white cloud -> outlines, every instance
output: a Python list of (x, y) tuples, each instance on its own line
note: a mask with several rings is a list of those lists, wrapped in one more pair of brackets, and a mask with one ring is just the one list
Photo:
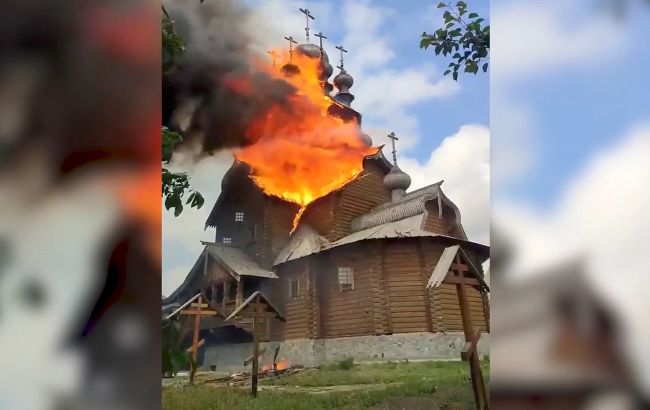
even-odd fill
[(548, 74), (556, 70), (575, 66), (584, 67), (600, 62), (613, 61), (613, 56), (625, 49), (628, 43), (624, 27), (612, 20), (610, 16), (582, 11), (578, 13), (572, 10), (572, 2), (561, 1), (527, 2), (510, 1), (492, 6), (491, 14), (491, 45), (492, 81), (511, 81), (515, 78), (532, 78), (540, 74)]
[(588, 165), (568, 184), (562, 196), (553, 208), (537, 211), (523, 203), (494, 203), (495, 216), (493, 222), (509, 236), (515, 246), (512, 273), (528, 272), (539, 269), (574, 255), (586, 255), (590, 275), (596, 287), (623, 315), (630, 356), (641, 372), (646, 388), (650, 389), (650, 356), (645, 349), (650, 335), (650, 323), (642, 312), (650, 311), (647, 291), (650, 287), (650, 278), (648, 274), (647, 252), (650, 247), (650, 192), (647, 187), (650, 176), (650, 124), (630, 130), (614, 145), (603, 150), (592, 158)]
[(492, 174), (495, 188), (504, 189), (510, 185), (524, 180), (527, 173), (537, 165), (537, 158), (535, 154), (538, 143), (537, 132), (537, 118), (534, 111), (522, 100), (513, 98), (506, 90), (500, 88), (491, 90), (490, 103), (490, 117), (492, 144)]
[(162, 210), (162, 240), (163, 272), (162, 276), (163, 294), (168, 295), (183, 281), (202, 249), (201, 240), (214, 241), (214, 233), (212, 229), (204, 230), (205, 222), (221, 191), (221, 180), (232, 163), (232, 155), (227, 152), (222, 152), (213, 156), (205, 157), (194, 165), (190, 165), (186, 156), (182, 154), (175, 155), (175, 161), (171, 164), (170, 169), (175, 172), (184, 171), (190, 175), (190, 187), (197, 190), (205, 197), (205, 203), (201, 209), (185, 207), (182, 214), (178, 217), (173, 216), (173, 211)]
[(482, 243), (489, 243), (490, 194), (490, 134), (487, 127), (475, 125), (466, 125), (461, 127), (457, 133), (444, 139), (440, 146), (434, 150), (426, 163), (421, 163), (414, 159), (406, 157), (400, 159), (400, 167), (412, 177), (412, 190), (444, 179), (443, 191), (460, 208), (463, 225), (470, 240)]

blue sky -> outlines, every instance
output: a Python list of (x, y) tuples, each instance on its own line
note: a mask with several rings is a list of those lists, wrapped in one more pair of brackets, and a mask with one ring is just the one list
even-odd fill
[[(625, 128), (650, 117), (649, 91), (647, 74), (650, 63), (650, 42), (643, 40), (650, 38), (650, 8), (642, 6), (636, 1), (629, 2), (633, 7), (626, 19), (618, 22), (595, 1), (561, 2), (551, 1), (540, 7), (553, 10), (555, 26), (547, 28), (568, 43), (576, 41), (577, 33), (592, 30), (599, 33), (602, 46), (593, 41), (584, 47), (593, 50), (578, 61), (564, 64), (560, 61), (547, 70), (543, 68), (519, 80), (502, 80), (493, 87), (494, 95), (507, 94), (508, 98), (523, 104), (533, 113), (536, 155), (538, 159), (526, 170), (524, 178), (512, 185), (502, 186), (496, 184), (492, 187), (497, 194), (522, 199), (541, 208), (552, 206), (564, 189), (564, 182), (581, 169), (594, 154), (613, 142)], [(493, 13), (513, 6), (513, 1), (496, 0), (492, 2)], [(539, 6), (530, 1), (519, 1), (532, 12), (521, 19), (532, 17)], [(552, 49), (541, 52), (550, 59), (564, 60), (565, 56), (555, 56)], [(505, 146), (500, 146), (498, 138), (493, 144), (493, 150), (509, 149)], [(510, 22), (497, 19), (495, 25), (497, 30)], [(499, 71), (499, 57), (497, 49), (495, 70)], [(529, 35), (524, 33), (523, 37), (549, 34), (541, 33)], [(532, 53), (539, 51), (532, 46)], [(540, 62), (543, 67), (548, 62)]]

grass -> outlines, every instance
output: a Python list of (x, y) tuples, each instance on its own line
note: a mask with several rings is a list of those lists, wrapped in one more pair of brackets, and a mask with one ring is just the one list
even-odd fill
[[(251, 398), (247, 390), (220, 388), (205, 385), (201, 386), (167, 387), (163, 389), (163, 409), (170, 410), (253, 409), (292, 410), (346, 409), (350, 410), (373, 409), (403, 409), (403, 400), (410, 400), (407, 408), (420, 409), (438, 408), (451, 409), (470, 409), (474, 406), (467, 362), (419, 362), (413, 363), (391, 362), (378, 364), (353, 364), (349, 369), (341, 368), (340, 363), (324, 366), (317, 370), (261, 380), (262, 385), (282, 386), (285, 391), (261, 390), (256, 399)], [(310, 388), (347, 385), (374, 385), (351, 391), (329, 391), (325, 393), (314, 394), (306, 391)], [(489, 372), (488, 363), (483, 362), (484, 376), (487, 382)]]

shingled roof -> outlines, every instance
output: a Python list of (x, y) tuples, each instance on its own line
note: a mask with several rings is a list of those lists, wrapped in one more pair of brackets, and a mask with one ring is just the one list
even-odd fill
[(424, 187), (406, 194), (403, 198), (396, 202), (390, 202), (379, 205), (367, 213), (354, 218), (351, 223), (351, 227), (352, 231), (359, 231), (384, 224), (401, 220), (419, 215), (423, 219), (426, 211), (425, 206), (427, 202), (440, 197), (441, 201), (450, 207), (455, 213), (461, 235), (461, 239), (468, 239), (460, 222), (460, 212), (454, 203), (445, 196), (441, 189), (442, 181), (438, 182)]

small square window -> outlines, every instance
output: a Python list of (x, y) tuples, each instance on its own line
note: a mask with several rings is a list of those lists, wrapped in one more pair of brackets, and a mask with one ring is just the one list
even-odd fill
[(290, 298), (296, 298), (300, 296), (299, 291), (299, 279), (297, 278), (292, 278), (290, 279), (289, 280), (289, 286)]
[(235, 212), (235, 221), (238, 222), (243, 222), (244, 220), (244, 213), (242, 212)]
[(340, 289), (341, 291), (350, 290), (354, 290), (354, 278), (353, 269), (350, 267), (340, 266), (338, 269), (338, 278)]
[(223, 237), (222, 239), (222, 243), (225, 244), (231, 244), (232, 240), (231, 237)]

